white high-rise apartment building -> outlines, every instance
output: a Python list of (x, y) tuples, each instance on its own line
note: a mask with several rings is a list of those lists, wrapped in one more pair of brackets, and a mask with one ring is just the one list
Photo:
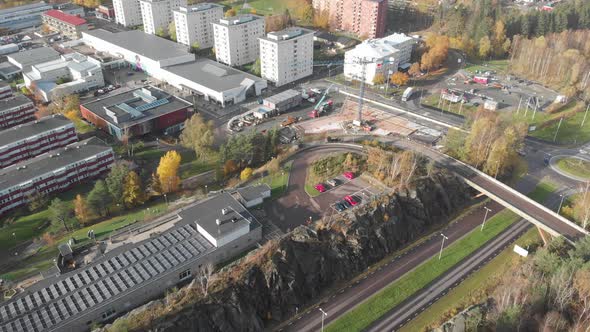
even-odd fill
[(266, 37), (260, 37), (261, 76), (279, 86), (292, 82), (310, 75), (313, 73), (313, 41), (314, 31), (308, 29), (291, 27), (280, 31), (268, 33)]
[(223, 17), (223, 6), (212, 3), (202, 3), (184, 7), (174, 10), (174, 19), (176, 28), (177, 42), (191, 47), (195, 43), (199, 44), (199, 48), (209, 48), (214, 46), (213, 28), (212, 23), (217, 22)]
[(249, 14), (220, 19), (218, 23), (213, 23), (215, 49), (217, 61), (232, 66), (239, 66), (256, 61), (259, 56), (259, 49), (258, 38), (264, 36), (265, 30), (265, 21), (263, 17)]
[(161, 28), (167, 31), (169, 24), (174, 20), (173, 15), (173, 10), (175, 10), (182, 6), (186, 8), (187, 2), (186, 0), (140, 0), (141, 13), (143, 21), (144, 32), (150, 34), (156, 34), (159, 29)]
[(139, 0), (113, 0), (113, 4), (115, 15), (116, 24), (117, 23), (127, 27), (141, 25), (143, 22), (141, 13), (140, 4)]

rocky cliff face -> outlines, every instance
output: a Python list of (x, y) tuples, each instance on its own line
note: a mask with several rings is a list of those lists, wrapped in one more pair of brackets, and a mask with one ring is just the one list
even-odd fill
[(266, 256), (265, 260), (247, 266), (239, 277), (223, 288), (170, 316), (161, 318), (150, 326), (160, 331), (258, 331), (293, 316), (296, 307), (302, 308), (311, 303), (320, 296), (321, 292), (349, 279), (384, 257), (422, 235), (431, 227), (446, 223), (452, 215), (460, 211), (470, 199), (470, 190), (460, 180), (446, 173), (440, 173), (430, 178), (419, 179), (415, 183), (415, 189), (392, 194), (368, 204), (348, 220), (337, 221), (332, 227), (319, 228), (316, 232), (306, 227), (299, 227), (278, 242)]

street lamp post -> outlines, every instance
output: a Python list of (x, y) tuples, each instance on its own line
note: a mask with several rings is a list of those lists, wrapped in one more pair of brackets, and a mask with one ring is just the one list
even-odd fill
[(449, 238), (442, 233), (440, 235), (442, 236), (442, 240), (439, 256), (439, 260), (440, 260), (442, 256), (442, 252), (444, 245), (445, 240), (449, 240), (447, 239)]
[(205, 185), (206, 195), (207, 197), (208, 195), (208, 185)]
[(168, 207), (168, 205), (167, 194), (164, 194), (165, 202)]
[(565, 198), (565, 195), (563, 194), (558, 195), (562, 198), (561, 199), (558, 209), (557, 213), (559, 214), (563, 203)]
[(327, 313), (321, 308), (319, 308), (320, 311), (322, 315), (321, 318), (321, 332), (323, 332), (324, 328), (324, 319), (327, 315)]
[(486, 207), (484, 207), (485, 211), (483, 222), (482, 223), (481, 230), (482, 232), (485, 225), (487, 219), (488, 213), (492, 211), (492, 210)]

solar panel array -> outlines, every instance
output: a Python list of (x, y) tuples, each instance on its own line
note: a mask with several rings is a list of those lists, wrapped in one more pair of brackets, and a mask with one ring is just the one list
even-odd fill
[(0, 307), (0, 332), (33, 331), (43, 331), (53, 329), (82, 312), (91, 310), (105, 301), (160, 275), (170, 271), (179, 265), (202, 255), (213, 248), (212, 244), (196, 231), (194, 225), (189, 224), (176, 228), (109, 259), (88, 266), (69, 277), (60, 279), (53, 284), (40, 290), (9, 302)]

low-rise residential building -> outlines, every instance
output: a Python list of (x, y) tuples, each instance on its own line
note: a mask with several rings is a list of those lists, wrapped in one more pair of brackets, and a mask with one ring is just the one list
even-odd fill
[(314, 31), (307, 29), (296, 27), (292, 27), (280, 31), (267, 33), (266, 37), (260, 38), (261, 76), (269, 81), (274, 82), (276, 86), (282, 86), (313, 74), (313, 60), (314, 56), (313, 47), (313, 43)]
[(84, 104), (80, 106), (82, 116), (97, 127), (120, 139), (133, 137), (153, 133), (171, 133), (179, 130), (185, 120), (193, 114), (192, 104), (154, 87), (144, 87), (109, 96)]
[(115, 11), (114, 7), (112, 3), (107, 3), (105, 4), (101, 4), (101, 5), (97, 7), (96, 12), (97, 17), (100, 17), (107, 20), (111, 20), (115, 19)]
[(83, 33), (86, 44), (93, 47), (96, 51), (105, 52), (119, 56), (124, 59), (133, 67), (142, 70), (152, 77), (165, 82), (185, 92), (207, 100), (215, 101), (223, 106), (240, 102), (251, 96), (259, 96), (267, 86), (267, 82), (263, 79), (205, 58), (196, 59), (194, 54), (189, 53), (185, 46), (171, 41), (138, 31), (129, 31), (117, 33), (113, 33), (98, 29)]
[(30, 71), (23, 73), (25, 85), (35, 93), (37, 93), (42, 97), (44, 101), (50, 101), (68, 95), (85, 91), (104, 86), (104, 79), (102, 71), (101, 63), (97, 60), (78, 53), (63, 54), (59, 59), (35, 65), (32, 66)]
[(11, 97), (13, 97), (13, 94), (11, 86), (7, 83), (3, 82), (0, 82), (0, 100), (5, 99)]
[(182, 208), (175, 213), (155, 222), (162, 227), (138, 228), (107, 241), (105, 251), (87, 264), (75, 270), (51, 276), (31, 286), (0, 306), (0, 331), (15, 330), (85, 331), (94, 324), (102, 324), (165, 293), (174, 287), (188, 283), (200, 274), (202, 267), (227, 261), (256, 246), (262, 238), (262, 227), (252, 214), (229, 193), (224, 193)]
[(0, 130), (6, 129), (17, 125), (31, 121), (35, 118), (35, 114), (36, 110), (33, 102), (25, 96), (20, 94), (17, 94), (12, 97), (0, 100)]
[(258, 38), (264, 36), (265, 30), (265, 21), (263, 17), (250, 14), (225, 18), (213, 23), (215, 46), (215, 52), (217, 61), (232, 66), (239, 66), (256, 61), (260, 54)]
[(177, 42), (189, 46), (197, 46), (201, 49), (213, 47), (214, 43), (214, 36), (212, 23), (220, 20), (223, 16), (223, 6), (212, 3), (200, 3), (185, 7), (181, 6), (178, 10), (174, 10), (174, 19), (176, 31)]
[[(68, 190), (81, 183), (95, 178), (107, 172), (114, 161), (113, 149), (97, 138), (92, 138), (71, 144), (67, 146), (47, 152), (36, 157), (5, 168), (0, 170), (0, 215), (19, 207), (25, 206), (29, 201), (31, 196), (39, 194), (47, 195)], [(4, 325), (6, 311), (2, 315)]]
[(168, 32), (169, 24), (174, 21), (173, 10), (175, 10), (182, 6), (186, 8), (187, 2), (186, 0), (140, 0), (140, 5), (143, 24), (144, 32), (150, 34), (157, 34), (161, 30), (166, 33)]
[(8, 129), (0, 131), (0, 169), (34, 157), (51, 150), (66, 146), (77, 141), (77, 137), (74, 125), (72, 122), (61, 115), (53, 115), (23, 124), (18, 125)]
[(399, 67), (410, 62), (412, 51), (416, 41), (411, 37), (398, 33), (383, 38), (367, 40), (358, 45), (353, 49), (346, 52), (344, 63), (344, 75), (346, 80), (361, 80), (363, 73), (363, 66), (365, 66), (364, 71), (365, 83), (373, 85), (377, 75), (381, 75), (385, 78), (390, 74), (395, 73)]
[(86, 20), (78, 16), (65, 13), (60, 10), (50, 10), (42, 14), (42, 20), (44, 24), (52, 29), (52, 30), (57, 31), (70, 38), (76, 39), (81, 37), (81, 31), (88, 31), (88, 25)]
[(140, 4), (139, 0), (113, 0), (113, 4), (115, 16), (116, 23), (120, 24), (126, 27), (130, 27), (142, 25), (143, 23)]
[(13, 7), (0, 10), (0, 28), (12, 30), (17, 30), (35, 27), (41, 25), (41, 14), (46, 11), (51, 10), (52, 6), (42, 1), (40, 2)]

